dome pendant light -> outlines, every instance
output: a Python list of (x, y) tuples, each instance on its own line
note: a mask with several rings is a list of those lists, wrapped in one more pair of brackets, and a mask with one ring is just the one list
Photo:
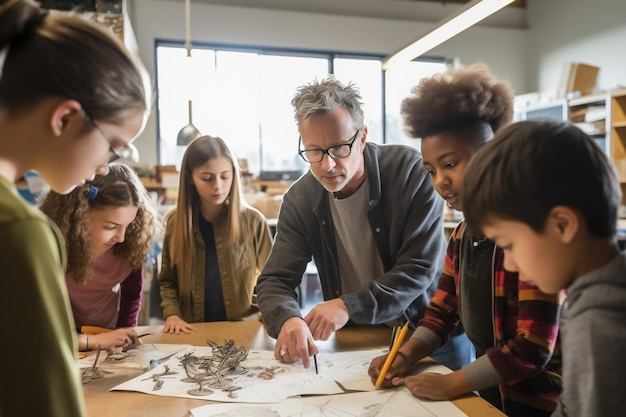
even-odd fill
[[(177, 137), (177, 146), (186, 146), (193, 140), (202, 135), (200, 131), (193, 124), (192, 113), (192, 100), (188, 99), (188, 124), (179, 131)], [(190, 6), (190, 0), (185, 0), (185, 15), (186, 35), (185, 46), (189, 60), (191, 57), (191, 51), (192, 47), (191, 40)]]
[(192, 116), (192, 100), (188, 100), (188, 111), (189, 119), (188, 124), (181, 129), (178, 133), (177, 138), (177, 146), (186, 146), (192, 141), (203, 134), (199, 131), (193, 123)]

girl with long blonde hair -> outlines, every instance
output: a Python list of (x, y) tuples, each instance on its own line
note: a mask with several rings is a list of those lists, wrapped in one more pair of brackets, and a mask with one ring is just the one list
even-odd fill
[(224, 141), (220, 137), (201, 136), (189, 144), (184, 155), (181, 167), (177, 206), (166, 216), (162, 266), (159, 278), (165, 332), (176, 333), (194, 331), (193, 322), (232, 320), (240, 319), (252, 312), (253, 295), (257, 277), (265, 263), (272, 245), (271, 235), (265, 217), (257, 210), (248, 205), (243, 197), (239, 168), (237, 161)]

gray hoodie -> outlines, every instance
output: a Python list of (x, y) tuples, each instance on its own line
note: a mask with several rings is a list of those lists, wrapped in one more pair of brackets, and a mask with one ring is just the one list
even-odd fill
[(601, 417), (624, 416), (626, 412), (626, 390), (624, 386), (626, 379), (626, 252), (622, 252), (607, 264), (578, 278), (567, 290), (567, 306), (564, 310), (561, 324), (563, 359), (563, 390), (560, 403), (552, 417)]

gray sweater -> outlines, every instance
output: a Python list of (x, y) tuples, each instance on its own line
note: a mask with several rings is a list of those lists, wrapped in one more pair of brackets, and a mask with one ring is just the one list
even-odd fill
[(325, 301), (341, 296), (347, 305), (352, 322), (363, 324), (378, 324), (401, 318), (410, 322), (413, 328), (423, 315), (436, 288), (443, 263), (444, 243), (442, 222), (443, 202), (436, 193), (424, 168), (421, 155), (415, 148), (402, 145), (381, 145), (367, 143), (364, 155), (370, 194), (368, 216), (370, 229), (380, 255), (385, 273), (357, 291), (345, 294), (341, 289), (334, 226), (328, 202), (329, 194), (310, 172), (305, 174), (285, 192), (278, 219), (277, 234), (272, 252), (258, 280), (257, 291), (259, 305), (267, 331), (273, 337), (277, 337), (284, 322), (291, 317), (302, 317), (295, 290), (299, 285), (308, 262), (313, 258), (317, 267)]
[(626, 252), (622, 252), (607, 264), (578, 278), (567, 290), (567, 306), (561, 324), (563, 359), (563, 391), (561, 395), (561, 403), (553, 414), (554, 417), (602, 417), (623, 416), (626, 412), (626, 390), (623, 385), (626, 380)]

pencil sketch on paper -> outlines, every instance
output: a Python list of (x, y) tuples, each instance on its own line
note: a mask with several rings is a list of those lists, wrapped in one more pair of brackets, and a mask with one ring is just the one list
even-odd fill
[[(291, 397), (302, 395), (315, 395), (338, 394), (347, 391), (376, 391), (367, 372), (371, 359), (386, 352), (384, 350), (373, 350), (318, 354), (319, 372), (317, 376), (312, 368), (304, 369), (302, 363), (284, 364), (275, 359), (273, 351), (249, 351), (245, 349), (239, 349), (227, 340), (223, 346), (209, 341), (209, 347), (189, 347), (155, 368), (111, 389), (143, 392), (148, 394), (210, 400), (214, 401), (248, 403), (270, 403), (279, 402)], [(422, 370), (438, 372), (439, 369), (429, 367)]]
[[(321, 359), (322, 369), (327, 373), (346, 390), (351, 391), (375, 391), (376, 389), (368, 374), (369, 365), (374, 358), (388, 353), (388, 349), (374, 349), (368, 350), (332, 353), (328, 355), (320, 355)], [(421, 363), (413, 369), (413, 373), (432, 372), (446, 374), (452, 371), (446, 367), (433, 362), (431, 363)]]
[(303, 417), (443, 417), (468, 417), (449, 401), (434, 402), (428, 401), (422, 401), (412, 396), (404, 387), (395, 389), (337, 395), (289, 399), (277, 404), (269, 404), (265, 406), (242, 404), (217, 404), (204, 406), (192, 409), (190, 413), (192, 417)]
[(229, 340), (223, 346), (209, 341), (210, 347), (190, 347), (161, 365), (136, 378), (114, 387), (113, 390), (122, 390), (137, 391), (157, 395), (202, 399), (227, 402), (247, 402), (268, 403), (281, 401), (289, 397), (307, 394), (334, 394), (343, 392), (330, 376), (315, 375), (315, 370), (303, 368), (301, 363), (291, 364), (281, 363), (275, 359), (272, 351), (252, 351), (236, 346)]
[(162, 373), (154, 373), (149, 377), (143, 380), (151, 380), (154, 382), (153, 391), (158, 391), (163, 386), (164, 380), (162, 379), (169, 378), (174, 378), (170, 375), (176, 374), (176, 372), (170, 370), (169, 366), (164, 365)]
[(189, 345), (183, 344), (145, 344), (126, 351), (108, 349), (100, 354), (96, 354), (96, 351), (87, 352), (85, 357), (78, 360), (80, 369), (92, 367), (97, 362), (97, 368), (119, 368), (142, 369), (148, 369), (150, 360), (162, 360), (179, 352), (189, 347)]
[(96, 354), (95, 359), (90, 367), (83, 369), (81, 374), (82, 384), (86, 384), (90, 382), (94, 379), (100, 378), (104, 376), (105, 371), (97, 367), (98, 359), (102, 350), (98, 347)]
[(204, 356), (198, 356), (191, 352), (185, 354), (179, 359), (185, 371), (186, 377), (180, 380), (183, 382), (195, 382), (199, 387), (188, 390), (187, 393), (194, 396), (203, 396), (215, 393), (213, 389), (218, 389), (229, 393), (229, 398), (236, 398), (237, 396), (234, 392), (241, 388), (229, 376), (247, 372), (246, 368), (240, 367), (240, 363), (245, 360), (249, 352), (247, 348), (234, 345), (233, 339), (225, 341), (225, 345), (220, 345), (212, 341), (206, 341), (211, 347), (211, 354)]
[(388, 350), (376, 349), (374, 350), (369, 350), (345, 352), (339, 352), (328, 355), (320, 355), (323, 369), (327, 373), (345, 389), (352, 391), (373, 391), (376, 389), (368, 375), (368, 370), (372, 359), (387, 352)]

